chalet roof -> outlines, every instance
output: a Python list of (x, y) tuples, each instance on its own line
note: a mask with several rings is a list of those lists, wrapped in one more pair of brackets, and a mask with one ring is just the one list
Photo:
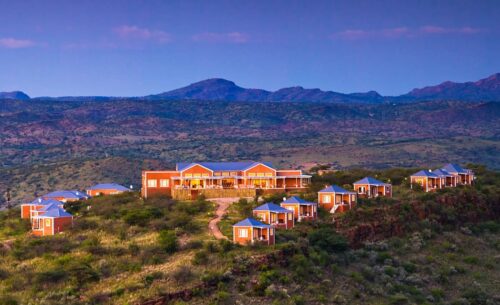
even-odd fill
[(349, 191), (337, 185), (331, 185), (333, 186), (329, 186), (318, 192), (321, 193), (330, 193), (347, 194), (356, 194), (355, 192)]
[(282, 204), (292, 204), (309, 205), (316, 205), (316, 203), (314, 202), (309, 202), (301, 198), (296, 196), (293, 196), (283, 201)]
[(468, 172), (468, 171), (460, 166), (461, 165), (455, 164), (451, 164), (451, 163), (446, 165), (441, 169), (443, 169), (450, 173), (467, 174)]
[(266, 203), (254, 209), (254, 211), (267, 211), (283, 213), (290, 213), (291, 211), (284, 208), (280, 206), (270, 202), (268, 203)]
[(411, 176), (418, 177), (424, 177), (435, 178), (439, 178), (439, 176), (430, 171), (422, 170), (418, 172), (411, 175)]
[(362, 179), (353, 183), (354, 184), (363, 184), (376, 185), (381, 186), (386, 185), (390, 185), (387, 183), (385, 183), (372, 177), (366, 177)]
[(100, 183), (102, 184), (97, 184), (87, 189), (90, 190), (107, 190), (126, 191), (130, 191), (130, 189), (119, 184), (113, 183)]
[(259, 164), (263, 164), (274, 169), (271, 163), (267, 162), (262, 162), (249, 161), (245, 162), (194, 162), (188, 163), (190, 162), (176, 163), (176, 170), (181, 171), (197, 164), (207, 168), (213, 171), (243, 171)]
[(72, 215), (63, 209), (59, 207), (55, 207), (45, 212), (43, 215), (37, 217), (51, 218), (64, 217), (72, 217)]
[(48, 205), (45, 206), (38, 211), (46, 211), (59, 207), (64, 203), (60, 202), (58, 204), (56, 203), (52, 203)]
[(447, 171), (443, 169), (437, 169), (432, 172), (433, 173), (438, 176), (442, 177), (446, 177), (453, 176), (452, 174)]
[(41, 205), (45, 206), (49, 205), (54, 204), (62, 205), (63, 203), (63, 202), (53, 199), (44, 199), (41, 197), (39, 197), (37, 198), (31, 202), (30, 203), (30, 204), (37, 205)]
[(270, 228), (271, 226), (272, 225), (265, 224), (253, 218), (247, 218), (243, 220), (233, 225), (233, 226), (238, 227), (251, 227)]
[(89, 198), (89, 196), (82, 192), (75, 190), (59, 190), (47, 194), (42, 196), (42, 197), (47, 198), (54, 198), (63, 197), (69, 199), (76, 199), (80, 200), (81, 199), (85, 199)]

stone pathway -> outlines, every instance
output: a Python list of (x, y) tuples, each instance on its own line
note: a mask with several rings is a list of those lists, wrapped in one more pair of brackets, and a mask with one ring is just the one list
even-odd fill
[(215, 214), (215, 218), (212, 219), (209, 223), (209, 229), (212, 235), (217, 239), (228, 239), (227, 237), (223, 235), (218, 226), (218, 224), (221, 220), (224, 215), (225, 215), (228, 208), (232, 203), (237, 201), (241, 198), (212, 198), (210, 199), (206, 199), (208, 200), (216, 203), (217, 204), (217, 208)]

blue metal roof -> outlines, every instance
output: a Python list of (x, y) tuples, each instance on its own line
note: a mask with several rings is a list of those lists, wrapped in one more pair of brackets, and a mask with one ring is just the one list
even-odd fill
[(71, 217), (72, 215), (63, 209), (59, 207), (56, 207), (49, 210), (39, 217), (51, 217), (55, 218), (60, 217)]
[(468, 171), (460, 166), (461, 165), (455, 164), (451, 164), (451, 163), (446, 165), (441, 169), (443, 169), (450, 173), (467, 174), (468, 172)]
[(59, 207), (64, 204), (61, 202), (57, 203), (52, 203), (48, 205), (45, 206), (38, 211), (46, 211)]
[(70, 199), (85, 199), (91, 197), (84, 193), (76, 190), (58, 190), (60, 191), (55, 191), (42, 196), (42, 197), (47, 198), (53, 198), (62, 197)]
[(410, 176), (421, 177), (427, 177), (434, 178), (438, 178), (440, 177), (432, 172), (424, 170), (422, 170)]
[(30, 203), (30, 204), (37, 205), (41, 205), (45, 206), (53, 204), (57, 204), (62, 205), (63, 203), (63, 202), (53, 199), (44, 199), (41, 197), (39, 197), (37, 198), (31, 202)]
[(309, 202), (303, 199), (296, 196), (293, 196), (283, 201), (282, 204), (284, 203), (287, 204), (293, 204), (310, 205), (316, 205), (316, 203), (314, 202)]
[(385, 183), (372, 177), (366, 177), (358, 181), (353, 183), (354, 184), (361, 184), (378, 185), (387, 185), (387, 183)]
[(446, 176), (453, 176), (452, 174), (443, 169), (437, 169), (432, 172), (433, 173), (436, 175), (441, 177)]
[(90, 190), (108, 190), (125, 191), (129, 191), (131, 190), (121, 185), (114, 183), (104, 183), (100, 184), (97, 184), (87, 189)]
[(348, 194), (356, 194), (355, 192), (349, 191), (341, 187), (336, 185), (331, 185), (333, 186), (329, 186), (318, 192), (321, 193), (331, 193)]
[(283, 213), (291, 213), (291, 211), (284, 208), (280, 206), (270, 202), (268, 203), (266, 203), (254, 209), (254, 211), (267, 211)]
[(239, 226), (244, 227), (257, 227), (270, 228), (271, 226), (267, 224), (265, 224), (253, 218), (247, 218), (233, 225), (234, 226), (238, 227)]
[(176, 164), (176, 170), (181, 171), (197, 164), (207, 168), (213, 171), (243, 171), (254, 166), (259, 164), (263, 164), (269, 167), (273, 168), (271, 163), (267, 162), (261, 162), (248, 161), (244, 162), (185, 162)]

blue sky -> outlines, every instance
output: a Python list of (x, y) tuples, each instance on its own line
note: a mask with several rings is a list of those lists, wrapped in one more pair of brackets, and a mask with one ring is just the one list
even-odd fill
[(24, 1), (0, 0), (0, 91), (22, 90), (32, 96), (95, 95), (138, 96), (171, 90), (206, 78), (217, 77), (229, 79), (244, 87), (273, 90), (294, 85), (348, 93), (376, 90), (385, 95), (402, 94), (416, 87), (435, 84), (446, 80), (459, 81), (478, 80), (500, 71), (500, 1), (494, 1), (187, 1), (82, 1)]

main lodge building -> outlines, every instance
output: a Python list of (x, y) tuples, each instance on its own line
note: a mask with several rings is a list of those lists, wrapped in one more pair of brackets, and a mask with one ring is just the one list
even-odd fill
[(169, 195), (176, 199), (194, 199), (197, 195), (202, 194), (208, 198), (221, 197), (254, 197), (257, 190), (270, 191), (275, 190), (286, 191), (294, 189), (303, 189), (309, 184), (311, 176), (303, 174), (301, 170), (294, 170), (290, 169), (280, 170), (273, 167), (269, 162), (210, 162), (188, 163), (176, 163), (176, 170), (156, 171), (142, 171), (142, 196), (146, 198), (155, 195)]

